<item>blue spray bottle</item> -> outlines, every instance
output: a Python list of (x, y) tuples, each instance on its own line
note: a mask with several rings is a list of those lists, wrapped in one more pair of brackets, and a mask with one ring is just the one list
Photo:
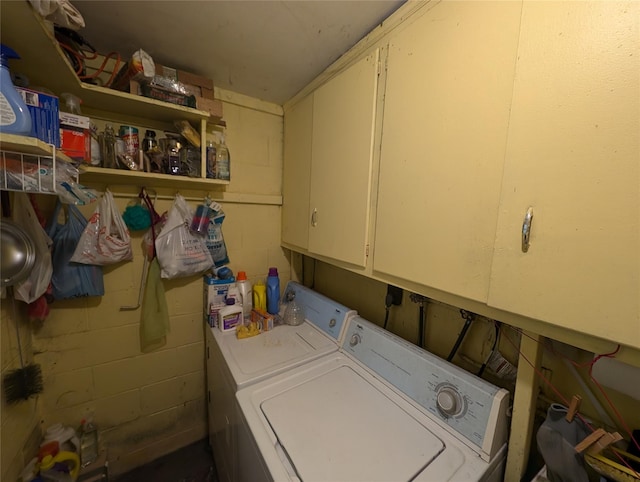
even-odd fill
[(32, 123), (30, 113), (24, 101), (13, 85), (8, 67), (8, 59), (13, 58), (20, 58), (14, 50), (4, 44), (0, 44), (0, 132), (5, 133), (30, 136)]

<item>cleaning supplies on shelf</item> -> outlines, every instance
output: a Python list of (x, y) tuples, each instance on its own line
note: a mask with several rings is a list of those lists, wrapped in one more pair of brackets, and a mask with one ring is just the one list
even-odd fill
[(27, 107), (25, 102), (17, 91), (12, 81), (8, 66), (8, 59), (12, 58), (16, 59), (20, 58), (14, 50), (4, 44), (0, 44), (0, 113), (0, 132), (5, 133), (29, 136), (31, 132), (32, 122), (31, 115)]

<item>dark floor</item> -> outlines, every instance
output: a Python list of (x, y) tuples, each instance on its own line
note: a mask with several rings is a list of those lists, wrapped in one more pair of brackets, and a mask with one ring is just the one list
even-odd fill
[(126, 473), (110, 479), (119, 482), (217, 482), (214, 463), (210, 447), (206, 438), (198, 442), (171, 453)]

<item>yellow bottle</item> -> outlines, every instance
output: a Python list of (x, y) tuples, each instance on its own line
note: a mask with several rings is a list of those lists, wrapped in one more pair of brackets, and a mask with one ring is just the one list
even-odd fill
[(68, 451), (60, 451), (56, 456), (46, 455), (40, 463), (40, 473), (45, 472), (53, 469), (56, 463), (63, 463), (69, 466), (69, 473), (71, 480), (75, 482), (78, 477), (80, 466), (80, 462), (78, 454)]
[(265, 312), (267, 307), (266, 292), (266, 286), (261, 279), (254, 284), (253, 289), (253, 308), (261, 310)]

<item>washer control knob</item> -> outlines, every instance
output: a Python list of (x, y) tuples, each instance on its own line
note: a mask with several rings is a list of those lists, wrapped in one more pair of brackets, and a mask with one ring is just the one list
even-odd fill
[(460, 413), (463, 407), (463, 402), (461, 397), (457, 390), (454, 387), (446, 386), (439, 389), (437, 393), (437, 407), (442, 414), (448, 417), (454, 416)]
[(361, 339), (360, 335), (356, 334), (353, 334), (349, 342), (350, 346), (353, 347), (360, 343)]
[(329, 321), (329, 325), (331, 328), (335, 327), (337, 322), (336, 319), (332, 319)]

